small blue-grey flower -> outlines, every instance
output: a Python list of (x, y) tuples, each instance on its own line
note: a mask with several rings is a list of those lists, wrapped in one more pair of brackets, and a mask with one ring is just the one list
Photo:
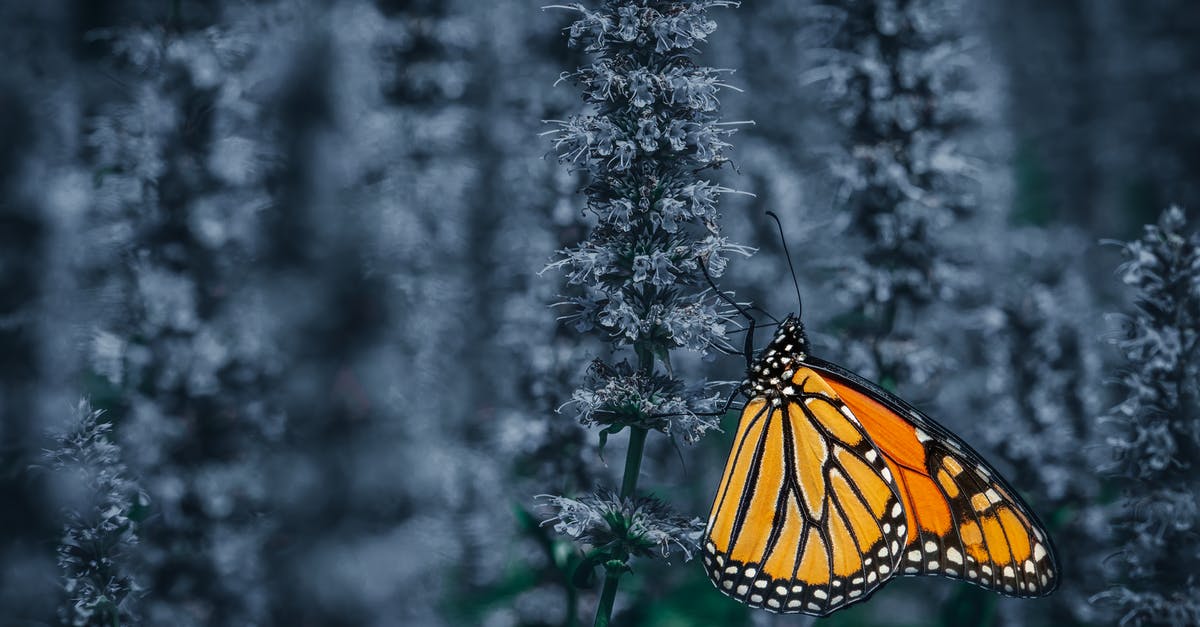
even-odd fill
[(629, 96), (631, 104), (637, 108), (644, 108), (654, 103), (655, 100), (653, 91), (654, 85), (653, 79), (649, 71), (643, 68), (640, 68), (630, 73), (629, 78)]
[(644, 117), (638, 121), (638, 128), (635, 137), (639, 145), (644, 152), (655, 152), (658, 148), (658, 140), (661, 134), (654, 117)]
[(617, 35), (623, 40), (627, 42), (635, 41), (639, 35), (640, 20), (638, 15), (640, 10), (637, 6), (622, 6), (618, 8), (619, 23)]
[(635, 144), (631, 141), (623, 139), (617, 141), (613, 157), (609, 163), (613, 169), (619, 171), (629, 169), (632, 164), (633, 159), (637, 156), (637, 149)]

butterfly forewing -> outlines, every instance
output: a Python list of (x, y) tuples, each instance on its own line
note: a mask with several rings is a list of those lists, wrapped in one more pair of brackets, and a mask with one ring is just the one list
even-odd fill
[(896, 478), (910, 527), (899, 568), (904, 575), (938, 575), (959, 579), (1011, 596), (1041, 596), (1053, 591), (1058, 582), (1058, 570), (1048, 538), (1030, 509), (985, 461), (956, 436), (899, 399), (830, 364), (816, 364), (831, 385), (858, 416), (879, 447)]
[(744, 409), (708, 524), (704, 558), (707, 570), (718, 589), (741, 602), (773, 611), (823, 615), (866, 597), (896, 572), (907, 534), (906, 521), (891, 470), (857, 418), (819, 374), (798, 364), (764, 372), (778, 389), (752, 399)]

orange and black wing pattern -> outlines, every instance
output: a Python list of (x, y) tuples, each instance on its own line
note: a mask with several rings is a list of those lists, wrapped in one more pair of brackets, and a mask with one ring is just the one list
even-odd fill
[(898, 483), (909, 527), (899, 571), (906, 575), (938, 575), (964, 580), (1006, 595), (1025, 597), (1046, 596), (1058, 586), (1059, 571), (1049, 537), (1030, 509), (985, 460), (955, 435), (897, 397), (833, 364), (810, 358), (812, 369), (819, 371), (864, 425), (881, 451)]
[(964, 580), (1003, 594), (1028, 597), (1048, 595), (1058, 584), (1059, 570), (1049, 538), (1028, 506), (979, 455), (960, 439), (900, 399), (836, 365), (806, 355), (806, 339), (799, 321), (789, 316), (752, 370), (743, 390), (748, 396), (709, 518), (703, 550), (706, 570), (718, 589), (740, 602), (772, 611), (822, 616), (864, 599), (896, 575), (937, 575)]
[(749, 605), (779, 612), (800, 612), (823, 615), (869, 595), (895, 573), (908, 531), (893, 473), (856, 418), (818, 374), (806, 368), (798, 368), (784, 394), (774, 398), (755, 397), (745, 407), (708, 524), (704, 559), (712, 581), (726, 594)]

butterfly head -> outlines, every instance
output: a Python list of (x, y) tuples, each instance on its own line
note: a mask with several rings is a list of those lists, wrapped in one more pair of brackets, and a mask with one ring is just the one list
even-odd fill
[(792, 384), (791, 378), (808, 354), (808, 340), (801, 320), (793, 315), (789, 315), (780, 324), (772, 340), (751, 366), (742, 390), (749, 396), (759, 396), (773, 392), (781, 393)]

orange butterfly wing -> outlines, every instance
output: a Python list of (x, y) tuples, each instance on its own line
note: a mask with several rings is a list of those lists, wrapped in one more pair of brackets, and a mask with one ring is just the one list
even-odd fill
[(939, 575), (967, 581), (1003, 594), (1025, 597), (1043, 596), (1053, 591), (1059, 583), (1059, 569), (1049, 538), (1028, 506), (975, 451), (958, 438), (904, 401), (836, 365), (810, 358), (810, 365), (824, 375), (829, 384), (857, 416), (883, 454), (897, 481), (908, 522), (908, 533), (899, 568), (903, 575)]
[(739, 601), (772, 611), (825, 615), (867, 597), (895, 575), (939, 575), (964, 580), (1004, 594), (1029, 597), (1050, 594), (1058, 584), (1059, 569), (1050, 540), (1031, 510), (989, 465), (963, 441), (902, 400), (857, 375), (806, 354), (807, 342), (799, 319), (789, 315), (755, 365), (743, 389), (752, 397), (744, 409), (709, 520), (703, 549), (706, 571), (719, 590)]
[(719, 590), (744, 603), (774, 611), (824, 615), (865, 598), (895, 574), (908, 531), (893, 472), (856, 417), (820, 375), (804, 367), (796, 369), (784, 394), (773, 402), (757, 396), (746, 405), (708, 523), (704, 550), (706, 570)]

